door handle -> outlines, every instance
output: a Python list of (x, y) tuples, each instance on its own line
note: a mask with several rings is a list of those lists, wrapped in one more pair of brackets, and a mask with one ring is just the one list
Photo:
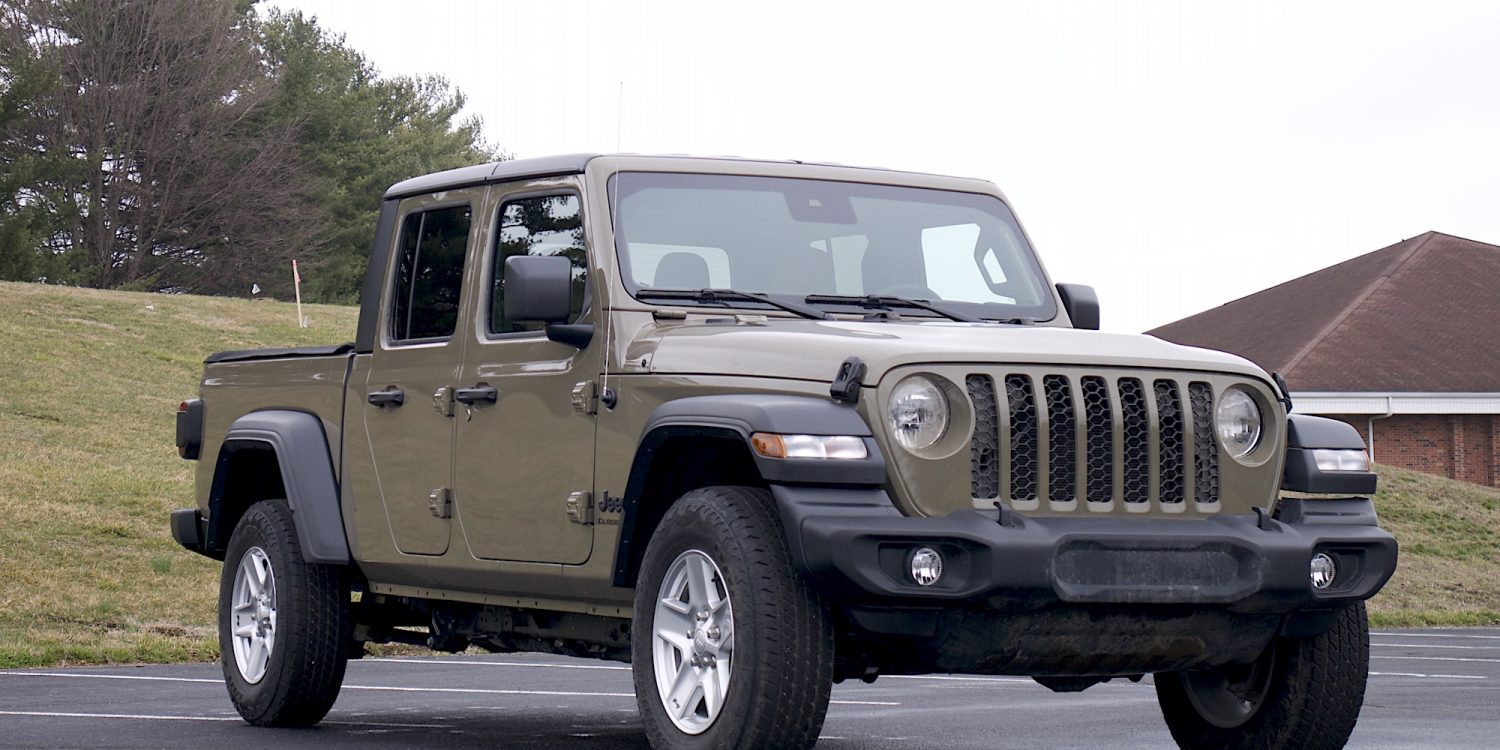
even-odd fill
[(382, 407), (398, 407), (404, 404), (404, 391), (399, 388), (391, 387), (384, 390), (371, 392), (367, 394), (367, 399), (370, 404)]
[(498, 400), (498, 390), (493, 386), (480, 384), (472, 387), (455, 389), (454, 398), (457, 402), (467, 405), (471, 405), (482, 402), (493, 404)]

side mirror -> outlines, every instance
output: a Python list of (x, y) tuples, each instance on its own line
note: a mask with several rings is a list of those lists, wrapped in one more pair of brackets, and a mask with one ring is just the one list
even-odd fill
[(571, 312), (571, 263), (566, 257), (516, 255), (506, 258), (504, 272), (504, 313), (511, 322), (538, 322), (551, 324), (566, 321)]
[(565, 324), (572, 311), (572, 265), (568, 257), (515, 255), (505, 259), (504, 276), (504, 313), (511, 322), (538, 322), (546, 324), (546, 336), (551, 340), (584, 349), (592, 339), (593, 326), (588, 324)]
[(1058, 283), (1056, 287), (1062, 299), (1064, 307), (1075, 329), (1092, 330), (1100, 330), (1100, 310), (1097, 295), (1094, 289), (1088, 285)]

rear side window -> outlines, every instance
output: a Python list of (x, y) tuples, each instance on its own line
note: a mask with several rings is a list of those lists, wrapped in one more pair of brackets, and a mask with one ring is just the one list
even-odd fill
[(568, 322), (574, 322), (579, 318), (587, 296), (587, 257), (580, 201), (576, 194), (564, 194), (528, 197), (505, 201), (500, 210), (499, 234), (496, 241), (488, 332), (493, 334), (538, 331), (544, 327), (537, 323), (520, 323), (511, 321), (504, 315), (504, 267), (506, 259), (515, 255), (560, 256), (568, 258), (572, 265), (572, 312)]
[(471, 220), (470, 206), (453, 206), (408, 215), (404, 220), (400, 237), (391, 316), (391, 336), (396, 342), (450, 337), (456, 328), (464, 265)]

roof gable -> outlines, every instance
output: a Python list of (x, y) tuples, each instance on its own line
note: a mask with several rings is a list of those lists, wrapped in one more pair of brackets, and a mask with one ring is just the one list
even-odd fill
[(1500, 247), (1434, 232), (1430, 232), (1299, 278), (1148, 332), (1178, 343), (1221, 349), (1246, 357), (1269, 371), (1280, 371), (1296, 391), (1369, 391), (1500, 392)]

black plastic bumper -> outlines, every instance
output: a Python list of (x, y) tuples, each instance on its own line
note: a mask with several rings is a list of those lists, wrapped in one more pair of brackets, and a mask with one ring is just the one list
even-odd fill
[[(878, 490), (837, 491), (785, 486), (774, 488), (796, 560), (824, 594), (845, 603), (893, 606), (971, 602), (991, 610), (1028, 610), (1052, 604), (1093, 605), (1188, 605), (1241, 613), (1281, 613), (1334, 607), (1374, 596), (1395, 571), (1397, 542), (1377, 525), (1370, 501), (1360, 498), (1298, 502), (1295, 524), (1256, 515), (1223, 515), (1202, 520), (1130, 517), (1024, 518), (1008, 513), (1003, 526), (996, 512), (963, 511), (944, 518), (909, 518), (880, 507)], [(923, 546), (937, 550), (944, 559), (943, 575), (934, 585), (923, 587), (913, 581), (908, 573), (912, 553)], [(1334, 557), (1339, 573), (1331, 587), (1315, 591), (1310, 578), (1310, 558), (1320, 551)]]

